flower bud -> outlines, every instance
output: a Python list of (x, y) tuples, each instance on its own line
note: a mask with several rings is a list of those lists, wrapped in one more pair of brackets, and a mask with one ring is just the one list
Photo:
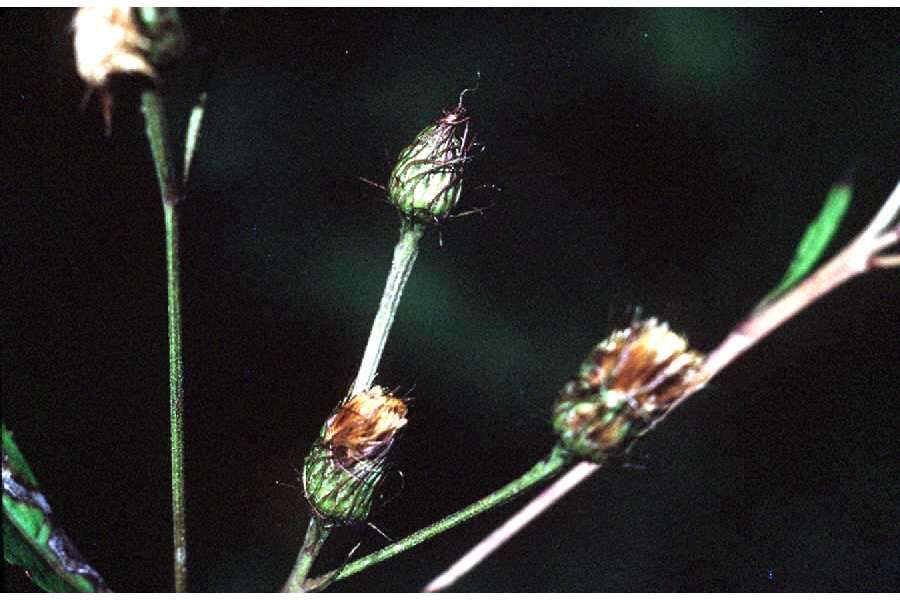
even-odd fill
[(319, 439), (313, 446), (304, 463), (303, 480), (305, 495), (312, 509), (318, 517), (330, 522), (346, 523), (362, 521), (367, 518), (374, 499), (374, 492), (384, 473), (386, 457), (398, 430), (407, 423), (405, 402), (376, 386), (349, 399), (336, 408), (323, 427)]
[(689, 349), (686, 339), (671, 331), (667, 325), (652, 318), (645, 321), (635, 321), (630, 327), (615, 332), (597, 346), (582, 364), (578, 375), (564, 386), (554, 407), (552, 423), (564, 446), (582, 458), (601, 463), (608, 457), (622, 455), (633, 440), (645, 432), (652, 423), (662, 417), (674, 403), (701, 388), (707, 379), (702, 371), (703, 355)]
[(469, 119), (463, 106), (461, 97), (457, 106), (420, 132), (412, 143), (402, 151), (390, 176), (388, 187), (389, 198), (405, 218), (424, 224), (439, 224), (450, 215), (461, 195), (463, 179), (463, 167), (468, 158), (472, 142), (468, 134)]

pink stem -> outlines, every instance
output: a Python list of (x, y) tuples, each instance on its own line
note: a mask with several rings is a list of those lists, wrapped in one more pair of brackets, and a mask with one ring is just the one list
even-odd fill
[(430, 582), (422, 591), (426, 592), (437, 592), (445, 589), (453, 584), (520, 531), (534, 519), (565, 495), (582, 481), (599, 469), (602, 465), (583, 461), (578, 463), (563, 476), (543, 491), (499, 528), (493, 532), (441, 574)]

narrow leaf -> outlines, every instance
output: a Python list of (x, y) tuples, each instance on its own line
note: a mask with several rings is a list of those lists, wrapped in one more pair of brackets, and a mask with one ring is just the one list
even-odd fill
[(795, 252), (793, 259), (781, 281), (757, 306), (757, 310), (772, 302), (797, 284), (809, 273), (819, 260), (837, 231), (852, 198), (852, 184), (845, 180), (836, 184), (830, 189), (820, 213), (808, 227)]
[(51, 507), (39, 489), (37, 480), (26, 461), (14, 443), (12, 435), (3, 425), (2, 429), (3, 533), (4, 558), (8, 563), (23, 567), (36, 585), (48, 592), (111, 592), (96, 570), (86, 563), (63, 530), (53, 524)]

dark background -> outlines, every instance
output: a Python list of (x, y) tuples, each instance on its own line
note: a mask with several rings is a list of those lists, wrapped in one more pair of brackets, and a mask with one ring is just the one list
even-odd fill
[[(706, 351), (778, 280), (831, 183), (855, 168), (856, 198), (836, 243), (844, 244), (869, 221), (897, 180), (900, 91), (896, 10), (293, 10), (231, 10), (225, 17), (224, 51), (210, 83), (208, 111), (182, 220), (190, 588), (197, 591), (273, 591), (282, 585), (300, 545), (308, 514), (300, 491), (290, 487), (321, 424), (354, 378), (396, 241), (398, 218), (358, 176), (385, 182), (394, 155), (481, 74), (480, 89), (465, 99), (486, 149), (478, 159), (463, 204), (494, 207), (484, 215), (455, 220), (427, 237), (386, 349), (378, 382), (413, 394), (410, 423), (391, 456), (406, 480), (399, 498), (374, 512), (373, 523), (397, 539), (463, 506), (523, 473), (555, 443), (546, 419), (555, 394), (590, 349), (637, 306), (668, 320)], [(460, 583), (458, 591), (896, 591), (899, 578), (897, 433), (900, 380), (900, 276), (886, 270), (849, 283), (793, 320), (732, 366), (639, 445), (634, 468), (601, 471)], [(3, 41), (3, 418), (31, 463), (63, 526), (115, 590), (171, 590), (165, 282), (162, 213), (134, 89), (118, 95), (112, 137), (104, 138), (97, 102), (78, 112), (84, 87), (74, 71), (68, 10), (18, 10), (0, 16)], [(415, 591), (511, 514), (520, 500), (333, 587), (345, 591)], [(335, 567), (357, 540), (361, 557), (385, 542), (363, 526), (336, 534), (315, 570)], [(175, 126), (184, 126), (191, 88), (173, 73), (167, 87)], [(215, 24), (215, 11), (188, 12), (197, 47)], [(5, 590), (34, 589), (20, 571), (5, 569)], [(397, 475), (385, 484), (388, 497), (401, 490)]]

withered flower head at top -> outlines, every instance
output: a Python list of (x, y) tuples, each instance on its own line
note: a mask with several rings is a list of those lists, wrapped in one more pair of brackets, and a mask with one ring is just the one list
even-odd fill
[(111, 76), (117, 74), (141, 74), (152, 79), (157, 77), (156, 71), (147, 58), (145, 53), (150, 49), (150, 39), (144, 35), (140, 28), (134, 11), (128, 6), (100, 5), (80, 8), (77, 12), (73, 22), (76, 65), (79, 74), (90, 87), (99, 88), (106, 86)]
[(462, 104), (464, 91), (457, 106), (448, 111), (434, 123), (422, 130), (411, 144), (402, 151), (388, 181), (389, 199), (405, 218), (424, 224), (439, 224), (448, 217), (459, 201), (463, 182), (463, 169), (472, 147), (473, 139), (469, 133), (469, 118)]
[[(158, 84), (159, 77), (156, 67), (172, 61), (184, 52), (186, 45), (185, 34), (176, 9), (168, 8), (147, 8), (137, 9), (122, 5), (98, 5), (82, 7), (77, 11), (73, 21), (75, 58), (77, 71), (91, 91), (96, 91), (101, 99), (103, 114), (108, 133), (111, 125), (112, 97), (109, 91), (110, 79), (117, 75), (141, 75)], [(143, 23), (138, 17), (138, 10), (149, 20)]]
[(608, 457), (622, 455), (631, 442), (643, 433), (676, 402), (702, 387), (706, 379), (702, 369), (703, 355), (690, 349), (685, 338), (671, 331), (668, 325), (653, 318), (634, 322), (628, 328), (616, 331), (597, 346), (582, 364), (578, 375), (565, 385), (554, 407), (552, 423), (564, 446), (582, 458), (603, 463)]
[(367, 518), (373, 502), (375, 489), (384, 474), (386, 457), (399, 430), (406, 424), (407, 407), (403, 400), (376, 386), (350, 398), (336, 408), (323, 427), (319, 439), (313, 446), (304, 463), (303, 482), (306, 497), (316, 515), (330, 523), (345, 523), (362, 521)]

